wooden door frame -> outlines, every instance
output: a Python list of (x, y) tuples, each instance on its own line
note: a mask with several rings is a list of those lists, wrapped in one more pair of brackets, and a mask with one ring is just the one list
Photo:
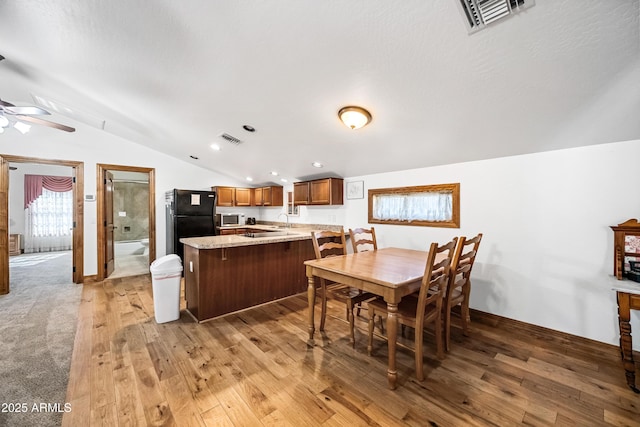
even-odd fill
[(77, 161), (46, 159), (0, 154), (0, 272), (0, 295), (9, 293), (10, 288), (8, 244), (9, 230), (9, 213), (8, 209), (9, 191), (9, 163), (28, 163), (72, 167), (72, 176), (76, 181), (73, 187), (73, 217), (74, 227), (72, 243), (72, 254), (73, 266), (72, 279), (73, 283), (83, 283), (84, 277), (84, 163)]
[(104, 164), (96, 164), (96, 171), (97, 205), (97, 254), (98, 252), (97, 276), (96, 280), (101, 281), (105, 279), (104, 267), (106, 256), (105, 250), (106, 236), (105, 230), (103, 225), (105, 220), (105, 195), (103, 182), (106, 171), (120, 171), (148, 173), (149, 179), (148, 187), (149, 189), (149, 264), (155, 259), (156, 253), (156, 222), (155, 199), (155, 169), (152, 168)]

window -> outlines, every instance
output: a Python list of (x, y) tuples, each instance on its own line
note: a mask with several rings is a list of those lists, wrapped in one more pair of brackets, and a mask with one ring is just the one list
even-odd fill
[(441, 227), (460, 228), (459, 193), (459, 183), (447, 184), (379, 189), (369, 189), (368, 194), (368, 223)]

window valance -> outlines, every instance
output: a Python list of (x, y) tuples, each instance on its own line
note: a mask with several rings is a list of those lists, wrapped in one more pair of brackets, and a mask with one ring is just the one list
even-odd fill
[(26, 210), (32, 202), (42, 195), (42, 189), (44, 188), (50, 191), (57, 192), (67, 192), (72, 190), (73, 186), (73, 182), (72, 177), (53, 176), (33, 175), (29, 175), (25, 175), (24, 190), (24, 207)]

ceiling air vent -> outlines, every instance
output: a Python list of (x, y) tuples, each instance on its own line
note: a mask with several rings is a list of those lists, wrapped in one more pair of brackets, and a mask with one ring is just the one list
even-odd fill
[(238, 145), (242, 143), (243, 142), (239, 139), (231, 135), (226, 133), (221, 133), (223, 134), (219, 135), (221, 138), (234, 145)]
[(481, 29), (491, 23), (534, 5), (534, 0), (457, 0), (461, 6), (468, 25), (469, 32), (472, 33)]

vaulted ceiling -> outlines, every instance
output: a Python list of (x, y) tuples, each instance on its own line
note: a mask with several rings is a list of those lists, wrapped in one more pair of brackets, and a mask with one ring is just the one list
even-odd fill
[[(55, 101), (65, 114), (54, 113), (52, 119), (79, 127), (67, 138), (82, 138), (83, 125), (99, 126), (107, 132), (238, 179), (251, 175), (255, 183), (279, 181), (268, 173), (275, 170), (290, 181), (320, 175), (353, 176), (640, 138), (640, 0), (537, 0), (533, 6), (470, 35), (457, 0), (274, 0), (270, 1), (172, 0), (0, 0), (0, 54), (7, 58), (0, 63), (0, 98), (18, 105), (33, 105), (34, 95)], [(374, 120), (362, 129), (351, 131), (338, 120), (337, 111), (345, 105), (359, 105), (371, 111)], [(218, 136), (225, 132), (244, 141), (238, 145), (229, 144)], [(321, 170), (310, 165), (315, 160), (326, 165)], [(254, 134), (243, 130), (243, 124), (255, 127)], [(211, 143), (219, 143), (222, 151), (212, 151)]]

